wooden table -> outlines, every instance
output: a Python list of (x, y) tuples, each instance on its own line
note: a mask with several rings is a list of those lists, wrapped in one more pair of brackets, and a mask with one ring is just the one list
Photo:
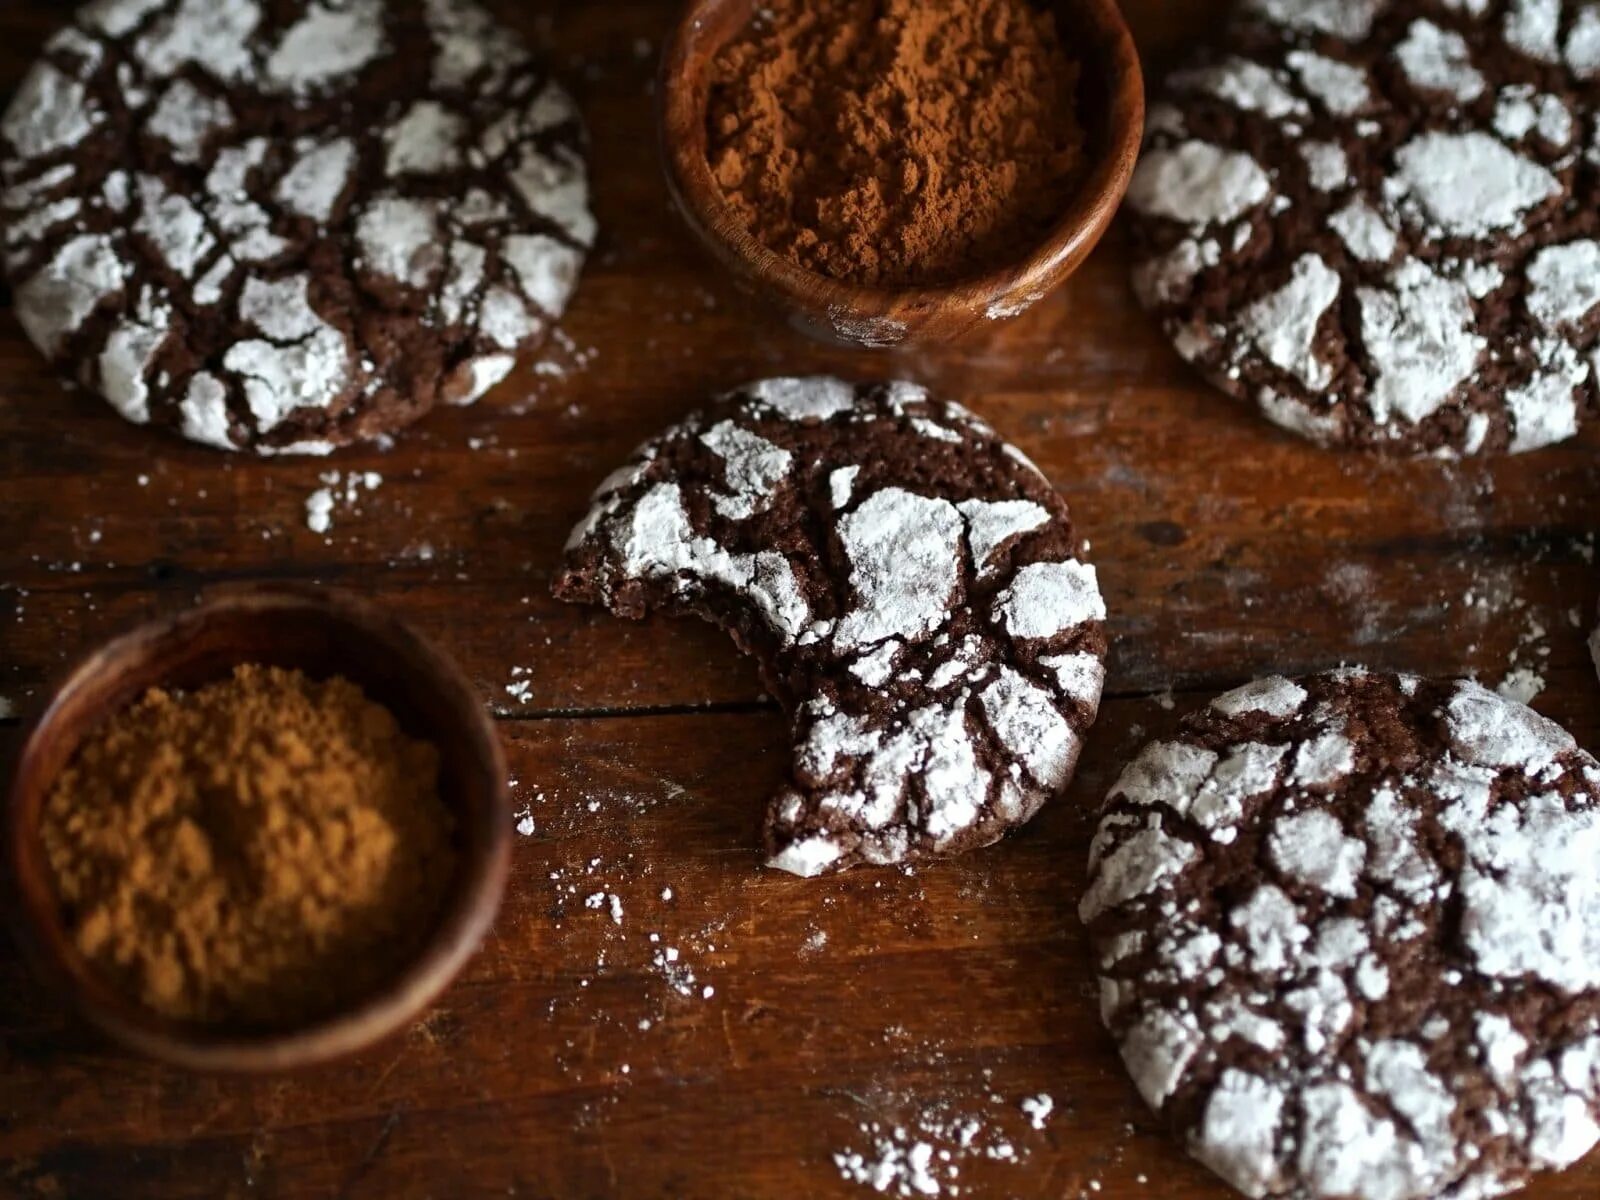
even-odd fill
[[(556, 47), (591, 119), (601, 244), (570, 315), (561, 375), (522, 373), (474, 409), (438, 413), (387, 452), (354, 451), (325, 462), (234, 459), (125, 426), (102, 402), (62, 391), (8, 318), (0, 333), (0, 692), (25, 716), (64, 662), (130, 621), (187, 604), (212, 584), (239, 579), (317, 579), (380, 597), (456, 653), (500, 718), (524, 820), (505, 909), (483, 953), (433, 1013), (401, 1039), (355, 1061), (300, 1076), (246, 1081), (195, 1077), (117, 1055), (67, 1015), (0, 951), (0, 1195), (34, 1197), (777, 1197), (873, 1194), (843, 1176), (834, 1156), (928, 1142), (941, 1183), (973, 1196), (1219, 1197), (1227, 1191), (1168, 1144), (1128, 1083), (1096, 1017), (1086, 944), (1075, 916), (1093, 810), (1123, 759), (1209, 695), (1265, 671), (1306, 671), (1349, 662), (1498, 681), (1524, 665), (1547, 681), (1536, 706), (1600, 746), (1600, 688), (1582, 643), (1595, 608), (1596, 436), (1509, 462), (1388, 464), (1313, 450), (1204, 389), (1142, 319), (1128, 292), (1120, 230), (1066, 289), (1017, 322), (953, 349), (872, 357), (809, 345), (733, 294), (669, 213), (652, 143), (652, 60), (675, 5), (668, 0), (525, 5), (505, 0), (504, 12)], [(786, 722), (721, 635), (692, 623), (627, 624), (549, 599), (550, 572), (591, 487), (637, 443), (717, 389), (766, 374), (819, 371), (913, 376), (967, 401), (1045, 467), (1091, 540), (1112, 615), (1109, 696), (1076, 785), (1022, 833), (990, 851), (918, 871), (865, 871), (814, 883), (759, 869), (755, 851), (760, 804), (786, 767)], [(1148, 62), (1157, 69), (1215, 20), (1215, 4), (1128, 0)], [(48, 0), (9, 0), (0, 21), (0, 79), (13, 86), (57, 15)], [(382, 486), (336, 506), (326, 537), (306, 528), (304, 504), (325, 471), (382, 473)], [(1526, 1194), (1568, 1200), (1600, 1194), (1600, 1156)], [(1037, 1130), (1019, 1105), (1044, 1093), (1054, 1105)]]

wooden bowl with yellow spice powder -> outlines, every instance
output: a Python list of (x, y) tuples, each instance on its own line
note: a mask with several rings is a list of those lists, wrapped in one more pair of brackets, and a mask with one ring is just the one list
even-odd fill
[(219, 1070), (286, 1070), (354, 1051), (406, 1025), (445, 988), (482, 939), (498, 907), (508, 866), (511, 823), (503, 755), (483, 704), (455, 666), (415, 632), (367, 602), (318, 589), (235, 588), (190, 612), (145, 626), (101, 649), (71, 673), (23, 747), (7, 814), (7, 879), (14, 922), (29, 957), (103, 1031), (127, 1047), (180, 1065)]
[(664, 54), (661, 84), (661, 133), (669, 187), (689, 226), (747, 290), (774, 300), (802, 330), (830, 341), (870, 347), (949, 340), (981, 323), (1017, 316), (1063, 282), (1087, 257), (1109, 225), (1130, 181), (1143, 127), (1143, 84), (1138, 55), (1114, 0), (692, 0)]

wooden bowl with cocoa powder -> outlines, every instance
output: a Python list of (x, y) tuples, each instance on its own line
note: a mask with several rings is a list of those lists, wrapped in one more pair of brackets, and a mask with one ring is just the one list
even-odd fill
[[(21, 946), (38, 973), (102, 1032), (125, 1048), (183, 1067), (225, 1071), (275, 1071), (303, 1067), (360, 1050), (408, 1025), (445, 989), (480, 944), (498, 909), (509, 867), (511, 823), (504, 759), (492, 722), (474, 688), (449, 658), (392, 614), (352, 596), (310, 587), (250, 586), (220, 590), (195, 609), (144, 625), (94, 652), (71, 671), (31, 731), (17, 764), (6, 819), (5, 869), (9, 913)], [(152, 688), (193, 689), (221, 680), (242, 663), (285, 668), (318, 680), (342, 676), (393, 715), (405, 737), (430, 743), (439, 757), (438, 797), (449, 811), (454, 865), (430, 930), (420, 931), (415, 950), (375, 988), (336, 1011), (296, 1026), (242, 1029), (162, 1017), (105, 977), (80, 954), (69, 931), (42, 836), (42, 818), (53, 787), (88, 737)]]
[(659, 84), (659, 130), (670, 194), (691, 229), (745, 291), (776, 304), (797, 328), (824, 341), (871, 348), (950, 341), (980, 324), (1018, 316), (1065, 281), (1088, 257), (1110, 225), (1130, 182), (1143, 133), (1144, 91), (1140, 60), (1116, 0), (1050, 0), (1042, 6), (1054, 17), (1061, 41), (1078, 65), (1076, 117), (1083, 133), (1082, 162), (1048, 232), (967, 277), (935, 286), (875, 286), (845, 281), (810, 270), (764, 244), (737, 214), (714, 175), (710, 161), (709, 109), (718, 56), (745, 33), (760, 6), (759, 0), (690, 0), (664, 51)]

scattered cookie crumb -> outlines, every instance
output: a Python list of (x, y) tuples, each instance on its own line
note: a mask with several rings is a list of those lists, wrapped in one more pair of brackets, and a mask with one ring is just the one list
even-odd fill
[(305, 501), (307, 527), (314, 533), (326, 534), (332, 528), (332, 515), (335, 504), (341, 500), (346, 507), (354, 509), (363, 488), (369, 492), (376, 490), (384, 481), (378, 472), (350, 472), (347, 476), (335, 471), (324, 473), (318, 477), (323, 486), (310, 494)]
[[(891, 1196), (906, 1197), (957, 1197), (964, 1193), (959, 1181), (962, 1161), (973, 1160), (1018, 1164), (1029, 1155), (1025, 1148), (1021, 1150), (993, 1124), (976, 1114), (953, 1112), (946, 1103), (923, 1104), (913, 1116), (895, 1121), (873, 1121), (860, 1123), (856, 1129), (872, 1142), (870, 1152), (848, 1148), (833, 1155), (833, 1161), (843, 1178)], [(990, 1103), (1001, 1103), (999, 1095), (990, 1093)]]
[[(935, 1171), (934, 1148), (929, 1142), (917, 1142), (905, 1147), (890, 1138), (877, 1142), (873, 1159), (856, 1152), (834, 1154), (834, 1160), (842, 1177), (849, 1181), (870, 1186), (876, 1191), (902, 1197), (923, 1196), (938, 1196), (946, 1193)], [(951, 1178), (958, 1173), (953, 1165), (944, 1164)], [(904, 1134), (904, 1130), (895, 1130), (896, 1135)]]
[(516, 667), (512, 669), (512, 682), (505, 686), (506, 693), (521, 706), (529, 703), (532, 695), (532, 680), (526, 677), (530, 674), (529, 668), (523, 667)]
[(321, 488), (309, 495), (305, 501), (307, 527), (313, 532), (321, 534), (328, 532), (331, 527), (331, 514), (333, 503), (331, 492), (326, 488)]
[(1020, 1105), (1022, 1112), (1028, 1119), (1034, 1130), (1042, 1130), (1054, 1109), (1054, 1100), (1049, 1094), (1041, 1094), (1023, 1099)]

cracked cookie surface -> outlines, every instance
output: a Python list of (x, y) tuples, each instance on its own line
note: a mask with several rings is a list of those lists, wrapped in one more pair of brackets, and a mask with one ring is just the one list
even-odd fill
[(441, 403), (472, 403), (547, 337), (565, 307), (596, 229), (588, 207), (582, 124), (568, 95), (472, 0), (95, 0), (49, 41), (0, 122), (6, 264), (19, 319), (36, 347), (132, 421), (165, 427), (206, 445), (271, 453), (315, 453), (393, 432)]
[(1460, 455), (1531, 450), (1572, 437), (1600, 408), (1600, 8), (1581, 0), (1244, 0), (1223, 44), (1168, 77), (1165, 100), (1150, 109), (1145, 151), (1128, 196), (1136, 243), (1135, 291), (1181, 353), (1219, 388), (1258, 407), (1270, 420), (1313, 441), (1404, 454)]
[(1478, 686), (1348, 670), (1301, 680), (1265, 679), (1226, 695), (1184, 721), (1173, 738), (1148, 745), (1112, 788), (1091, 851), (1089, 887), (1080, 908), (1097, 952), (1102, 1015), (1140, 1092), (1194, 1156), (1247, 1196), (1376, 1200), (1488, 1197), (1519, 1187), (1531, 1173), (1573, 1164), (1600, 1136), (1600, 766), (1557, 725)]
[(573, 532), (555, 594), (637, 619), (652, 610), (698, 615), (726, 629), (760, 664), (765, 684), (794, 716), (796, 751), (790, 782), (768, 805), (764, 839), (770, 864), (806, 877), (865, 863), (902, 863), (986, 846), (1029, 819), (1069, 781), (1102, 692), (1105, 612), (1094, 569), (1082, 561), (1065, 504), (1035, 467), (973, 415), (908, 383), (854, 385), (832, 378), (770, 379), (740, 389), (653, 440), (600, 486), (588, 515)]

